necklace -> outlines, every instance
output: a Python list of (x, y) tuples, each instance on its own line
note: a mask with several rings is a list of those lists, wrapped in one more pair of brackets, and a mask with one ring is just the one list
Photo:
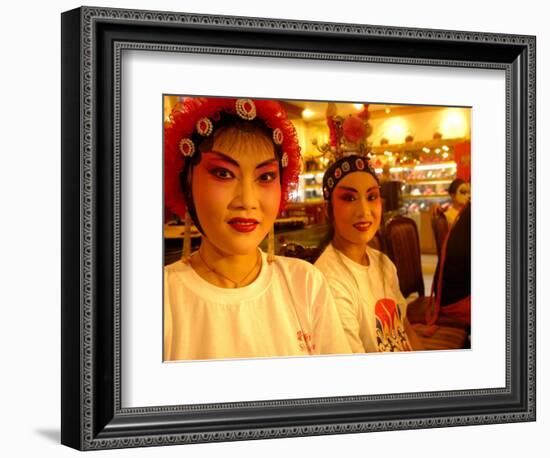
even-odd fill
[(240, 281), (236, 281), (219, 272), (212, 267), (206, 262), (202, 256), (200, 248), (197, 252), (201, 261), (207, 269), (210, 272), (234, 284), (233, 288), (237, 288), (244, 283), (247, 279), (257, 267), (261, 258), (259, 251), (257, 255), (256, 261), (252, 268)]
[(364, 248), (361, 254), (361, 258), (357, 261), (347, 254), (344, 253), (344, 250), (340, 249), (333, 241), (331, 244), (333, 248), (338, 254), (340, 257), (343, 256), (360, 265), (368, 267), (370, 264), (369, 258), (365, 247), (365, 250)]

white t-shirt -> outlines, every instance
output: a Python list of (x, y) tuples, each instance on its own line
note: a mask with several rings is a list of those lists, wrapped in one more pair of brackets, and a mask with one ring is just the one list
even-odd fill
[(370, 264), (366, 266), (354, 262), (329, 244), (314, 265), (325, 275), (337, 306), (344, 329), (353, 352), (402, 351), (413, 350), (405, 331), (404, 322), (407, 304), (400, 290), (395, 266), (388, 257), (379, 251), (369, 247), (366, 251)]
[(190, 265), (179, 261), (165, 267), (164, 314), (164, 360), (184, 360), (257, 357), (290, 356), (351, 353), (335, 305), (324, 277), (317, 269), (307, 262), (295, 258), (276, 257), (274, 262), (268, 264), (266, 254), (262, 252), (262, 266), (260, 274), (253, 283), (244, 287), (232, 289), (218, 287), (201, 278)]

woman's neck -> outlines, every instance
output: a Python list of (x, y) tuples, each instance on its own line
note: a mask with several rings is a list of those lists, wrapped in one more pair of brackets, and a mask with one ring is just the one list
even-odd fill
[(332, 243), (333, 247), (344, 254), (348, 258), (357, 263), (363, 265), (369, 265), (369, 259), (366, 250), (367, 244), (362, 244), (352, 243), (344, 239), (336, 233), (335, 235), (331, 243)]
[(261, 270), (261, 253), (257, 248), (253, 252), (242, 255), (229, 255), (221, 251), (205, 238), (203, 238), (199, 250), (191, 258), (191, 265), (198, 275), (210, 283), (223, 288), (233, 288), (242, 287), (251, 284), (258, 276)]
[(455, 202), (453, 202), (451, 206), (452, 206), (452, 208), (458, 212), (459, 211), (462, 209), (463, 205)]

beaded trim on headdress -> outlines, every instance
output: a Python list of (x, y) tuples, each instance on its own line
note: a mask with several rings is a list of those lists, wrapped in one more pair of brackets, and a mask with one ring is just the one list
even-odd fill
[[(249, 99), (237, 99), (235, 102), (235, 112), (243, 120), (251, 121), (256, 118), (256, 108), (254, 102)], [(212, 134), (214, 129), (212, 121), (207, 117), (202, 117), (196, 122), (195, 131), (203, 137), (208, 137)], [(180, 150), (184, 156), (188, 157), (192, 156), (196, 150), (194, 142), (189, 138), (185, 137), (180, 140)], [(284, 139), (282, 131), (278, 128), (273, 131), (273, 140), (276, 145), (281, 145)]]
[(183, 219), (186, 212), (185, 201), (179, 176), (184, 168), (186, 161), (191, 160), (198, 150), (200, 143), (215, 134), (216, 130), (227, 123), (228, 118), (260, 123), (272, 131), (271, 136), (274, 145), (280, 153), (278, 157), (283, 168), (280, 210), (284, 209), (290, 195), (297, 188), (301, 162), (300, 148), (295, 128), (287, 118), (286, 112), (278, 101), (228, 98), (212, 98), (198, 97), (185, 99), (174, 107), (165, 126), (164, 146), (165, 164), (165, 206)]
[(378, 181), (374, 170), (371, 166), (368, 158), (358, 155), (353, 154), (341, 158), (331, 165), (325, 172), (323, 178), (323, 195), (325, 200), (330, 200), (333, 191), (339, 182), (348, 174), (359, 171), (369, 173)]

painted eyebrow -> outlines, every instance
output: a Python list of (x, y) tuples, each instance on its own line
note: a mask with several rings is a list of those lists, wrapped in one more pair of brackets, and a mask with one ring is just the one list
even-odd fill
[[(338, 186), (337, 189), (354, 192), (358, 193), (358, 192), (355, 188), (351, 187), (343, 186)], [(369, 192), (373, 190), (380, 189), (380, 186), (374, 186), (367, 189), (366, 192)]]
[(351, 187), (343, 186), (338, 186), (337, 189), (345, 191), (358, 192), (355, 188)]
[(217, 151), (210, 151), (203, 154), (213, 154), (235, 166), (236, 167), (240, 167), (240, 165), (237, 161), (230, 157), (229, 156)]
[[(223, 153), (216, 151), (210, 151), (204, 154), (213, 154), (218, 156), (222, 159), (232, 164), (237, 167), (240, 167), (240, 164), (235, 160), (229, 156)], [(265, 166), (275, 162), (275, 163), (278, 162), (276, 158), (272, 158), (265, 161), (257, 165), (255, 168), (258, 169)]]
[(272, 158), (272, 159), (267, 160), (261, 163), (256, 166), (256, 169), (258, 169), (267, 165), (269, 165), (273, 163), (278, 163), (278, 161), (276, 158)]

